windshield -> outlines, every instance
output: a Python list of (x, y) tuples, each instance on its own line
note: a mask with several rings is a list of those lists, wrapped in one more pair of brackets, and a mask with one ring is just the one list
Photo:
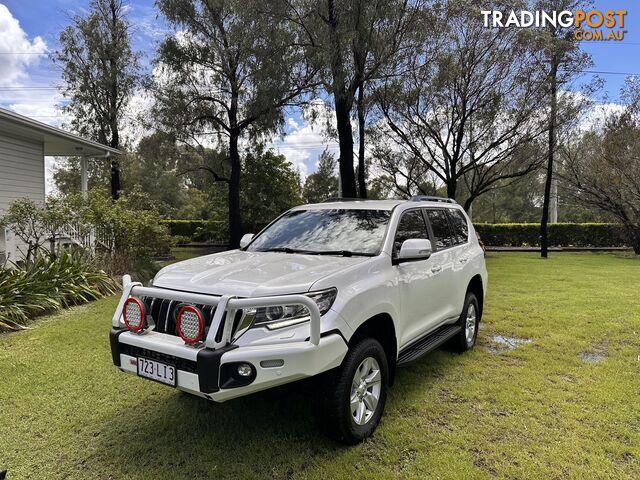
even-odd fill
[(372, 256), (379, 253), (391, 212), (386, 210), (366, 210), (322, 209), (320, 210), (297, 210), (288, 212), (278, 219), (256, 238), (246, 250), (251, 251), (279, 251), (289, 253), (360, 255)]

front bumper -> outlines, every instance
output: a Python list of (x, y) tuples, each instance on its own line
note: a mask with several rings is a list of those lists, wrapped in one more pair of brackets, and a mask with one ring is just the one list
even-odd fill
[[(224, 401), (321, 373), (340, 365), (348, 349), (345, 340), (338, 334), (321, 335), (321, 322), (319, 309), (313, 300), (303, 295), (290, 295), (240, 299), (230, 296), (221, 297), (148, 287), (132, 282), (128, 275), (123, 280), (123, 293), (113, 318), (110, 340), (113, 361), (122, 371), (137, 374), (137, 358), (143, 357), (176, 366), (177, 375), (177, 388), (216, 401)], [(132, 333), (125, 329), (121, 320), (123, 305), (129, 296), (146, 296), (214, 306), (215, 310), (208, 333), (201, 346), (197, 347), (186, 345), (180, 337), (158, 332), (148, 329), (142, 333)], [(225, 319), (233, 318), (238, 309), (295, 304), (305, 306), (309, 313), (309, 337), (304, 341), (273, 342), (268, 344), (239, 346), (232, 341), (232, 322)], [(233, 378), (239, 363), (249, 363), (253, 368), (251, 378)], [(215, 335), (222, 330), (221, 339)]]
[[(298, 342), (268, 345), (239, 347), (232, 344), (216, 349), (203, 347), (197, 348), (186, 346), (179, 337), (151, 331), (143, 335), (134, 334), (127, 330), (112, 328), (110, 335), (110, 340), (113, 362), (123, 371), (137, 375), (137, 357), (149, 358), (176, 366), (178, 389), (219, 402), (228, 400), (318, 374), (339, 366), (347, 352), (347, 346), (343, 338), (338, 334), (330, 334), (321, 337), (318, 346), (308, 342)], [(252, 364), (256, 371), (255, 378), (248, 385), (224, 389), (224, 379), (221, 380), (221, 371), (225, 371), (225, 365), (235, 364), (239, 362)], [(265, 362), (279, 366), (262, 366)]]

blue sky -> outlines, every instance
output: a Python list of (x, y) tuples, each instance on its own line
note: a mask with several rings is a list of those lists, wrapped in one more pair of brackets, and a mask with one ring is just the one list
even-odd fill
[[(582, 49), (591, 54), (594, 64), (591, 70), (596, 71), (619, 72), (640, 74), (640, 3), (636, 0), (595, 0), (595, 8), (602, 10), (624, 10), (628, 12), (625, 18), (625, 36), (623, 42), (583, 42)], [(619, 89), (623, 84), (625, 76), (613, 74), (601, 74), (600, 77), (606, 82), (603, 90), (599, 95), (601, 99), (606, 95), (610, 100), (619, 101)]]
[[(62, 118), (54, 106), (63, 99), (54, 87), (60, 84), (59, 72), (47, 57), (39, 54), (46, 50), (56, 50), (58, 34), (69, 22), (69, 17), (77, 13), (84, 13), (89, 0), (0, 0), (0, 105), (55, 125), (60, 125)], [(595, 8), (600, 9), (628, 10), (625, 27), (626, 31), (624, 42), (583, 42), (583, 48), (592, 55), (594, 64), (590, 70), (599, 72), (640, 73), (640, 6), (636, 0), (595, 0)], [(295, 110), (287, 115), (287, 135), (283, 140), (274, 140), (274, 146), (284, 153), (305, 175), (314, 171), (318, 155), (327, 145), (332, 151), (336, 151), (336, 144), (325, 139), (320, 125), (308, 125)], [(144, 53), (144, 63), (148, 64), (158, 43), (167, 32), (167, 28), (158, 16), (152, 0), (130, 0), (128, 4), (130, 9), (129, 15), (134, 26), (134, 47)], [(619, 90), (626, 76), (613, 73), (603, 73), (599, 76), (606, 82), (604, 88), (597, 96), (600, 101), (619, 101)], [(589, 79), (593, 74), (585, 73), (583, 79)]]

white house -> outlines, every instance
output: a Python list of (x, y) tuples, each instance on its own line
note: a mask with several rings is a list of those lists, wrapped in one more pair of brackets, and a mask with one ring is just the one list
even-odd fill
[[(45, 156), (81, 156), (81, 189), (86, 192), (88, 183), (87, 168), (88, 159), (121, 154), (118, 150), (78, 136), (10, 111), (0, 108), (0, 214), (15, 198), (28, 197), (39, 203), (45, 200)], [(20, 243), (10, 231), (0, 227), (0, 266), (8, 259), (14, 259), (18, 256)]]

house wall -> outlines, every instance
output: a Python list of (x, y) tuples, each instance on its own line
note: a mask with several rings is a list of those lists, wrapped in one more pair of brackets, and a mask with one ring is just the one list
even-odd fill
[[(44, 144), (20, 138), (7, 136), (0, 131), (0, 215), (15, 198), (28, 197), (37, 202), (43, 202), (45, 197)], [(19, 251), (25, 251), (24, 244), (9, 231), (0, 232), (0, 261), (3, 257), (3, 253), (10, 260), (15, 260), (19, 255)]]

